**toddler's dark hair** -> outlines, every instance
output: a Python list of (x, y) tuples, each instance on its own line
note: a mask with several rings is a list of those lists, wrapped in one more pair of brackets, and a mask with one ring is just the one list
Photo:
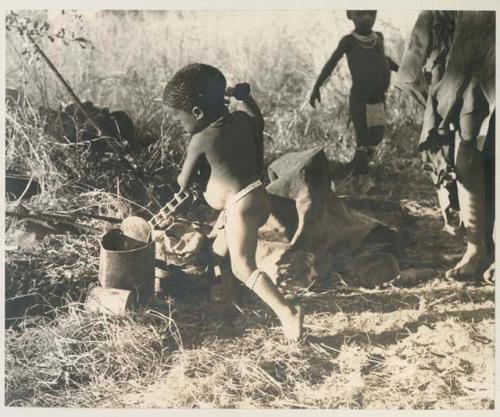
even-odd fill
[(196, 105), (208, 113), (213, 108), (217, 108), (224, 104), (224, 98), (226, 86), (226, 80), (223, 74), (216, 68), (209, 65), (198, 63), (194, 63), (181, 68), (170, 80), (167, 84), (164, 90), (163, 99), (164, 104), (174, 108), (190, 112)]

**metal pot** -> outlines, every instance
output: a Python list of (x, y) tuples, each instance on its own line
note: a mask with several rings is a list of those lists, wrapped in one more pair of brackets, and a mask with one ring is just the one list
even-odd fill
[(151, 239), (146, 243), (139, 241), (127, 236), (119, 229), (112, 229), (103, 236), (100, 242), (100, 252), (99, 281), (102, 287), (114, 288), (128, 290), (132, 291), (134, 299), (138, 305), (146, 304), (153, 293), (154, 289), (155, 267), (154, 269), (155, 251), (155, 241)]

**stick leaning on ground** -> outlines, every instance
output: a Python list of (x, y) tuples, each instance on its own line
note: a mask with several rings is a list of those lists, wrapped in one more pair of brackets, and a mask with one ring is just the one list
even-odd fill
[[(117, 139), (111, 136), (103, 135), (104, 130), (99, 125), (97, 121), (87, 112), (82, 103), (71, 87), (48, 57), (43, 51), (30, 34), (29, 31), (24, 31), (27, 38), (34, 47), (36, 51), (43, 59), (54, 73), (58, 79), (64, 86), (76, 103), (78, 107), (97, 131), (99, 136), (113, 139)], [(159, 207), (162, 207), (159, 201), (149, 189), (146, 183), (146, 181), (143, 175), (123, 154), (118, 147), (111, 140), (106, 140), (105, 143), (127, 168), (131, 170), (149, 198)]]
[[(73, 217), (45, 212), (35, 212), (23, 213), (10, 211), (6, 211), (6, 216), (10, 217), (14, 217), (22, 219), (29, 219), (61, 224), (85, 233), (99, 234), (102, 230), (76, 222)], [(116, 224), (121, 223), (122, 219), (112, 217), (97, 215), (86, 213), (81, 213), (82, 217), (92, 218), (105, 221)]]

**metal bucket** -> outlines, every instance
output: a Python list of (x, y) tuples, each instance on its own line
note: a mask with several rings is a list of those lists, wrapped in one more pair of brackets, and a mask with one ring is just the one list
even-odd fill
[(134, 299), (139, 305), (146, 304), (153, 293), (154, 289), (155, 269), (154, 265), (155, 257), (155, 241), (151, 240), (147, 243), (136, 240), (124, 235), (120, 229), (112, 229), (101, 238), (100, 246), (99, 283), (104, 287), (114, 288), (128, 290), (132, 291)]

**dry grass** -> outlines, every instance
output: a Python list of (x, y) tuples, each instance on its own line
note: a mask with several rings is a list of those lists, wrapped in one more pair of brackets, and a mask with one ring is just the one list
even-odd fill
[[(306, 308), (305, 339), (299, 344), (287, 345), (272, 313), (253, 298), (230, 317), (211, 314), (206, 299), (197, 300), (191, 295), (191, 301), (158, 302), (150, 311), (115, 319), (89, 315), (75, 304), (57, 311), (53, 320), (28, 318), (6, 334), (6, 402), (13, 406), (183, 408), (273, 408), (428, 409), (486, 409), (494, 407), (494, 287), (449, 282), (436, 278), (409, 288), (391, 288), (383, 290), (364, 290), (346, 286), (334, 275), (299, 295)], [(439, 220), (437, 211), (413, 203), (414, 212), (425, 225), (426, 234), (432, 233), (440, 238), (430, 242), (419, 238), (411, 256), (415, 261), (424, 260), (445, 244), (456, 247), (454, 240), (438, 232)], [(445, 264), (435, 270), (435, 277), (442, 276)]]
[(214, 408), (285, 408), (442, 409), (455, 408), (480, 409), (493, 407), (493, 330), (494, 308), (492, 288), (471, 288), (433, 281), (419, 288), (364, 292), (338, 291), (336, 296), (318, 291), (302, 299), (308, 310), (305, 323), (306, 337), (301, 344), (289, 345), (284, 341), (272, 315), (259, 304), (243, 309), (231, 324), (201, 313), (186, 304), (173, 312), (175, 328), (164, 304), (154, 307), (164, 313), (148, 313), (117, 319), (93, 316), (74, 308), (50, 322), (27, 326), (23, 332), (7, 332), (7, 405), (70, 407)]
[[(98, 275), (98, 239), (84, 235), (45, 238), (40, 248), (29, 252), (19, 250), (7, 254), (6, 297), (28, 301), (6, 332), (6, 404), (12, 406), (89, 407), (352, 408), (374, 409), (397, 408), (426, 409), (462, 408), (477, 409), (493, 408), (494, 344), (494, 288), (447, 282), (441, 279), (446, 265), (438, 262), (433, 279), (413, 287), (365, 291), (346, 286), (334, 275), (300, 295), (306, 309), (305, 340), (292, 346), (285, 343), (273, 314), (253, 298), (232, 315), (232, 321), (210, 313), (205, 294), (196, 294), (196, 285), (186, 285), (185, 296), (152, 305), (150, 310), (115, 319), (87, 314), (79, 304)], [(351, 29), (342, 13), (308, 12), (257, 12), (242, 26), (236, 12), (193, 12), (147, 13), (123, 12), (88, 16), (82, 21), (71, 16), (50, 15), (53, 28), (64, 26), (93, 41), (94, 50), (43, 42), (44, 49), (83, 99), (129, 112), (135, 123), (140, 140), (160, 139), (134, 157), (164, 198), (169, 196), (186, 142), (155, 100), (173, 71), (192, 60), (216, 64), (224, 71), (230, 83), (249, 80), (266, 119), (266, 160), (289, 150), (324, 145), (330, 158), (346, 161), (353, 155), (353, 136), (345, 131), (349, 79), (344, 61), (323, 91), (323, 102), (318, 111), (303, 106), (312, 83), (340, 37)], [(7, 82), (14, 87), (23, 87), (30, 102), (7, 112), (6, 166), (28, 169), (42, 185), (43, 192), (26, 203), (27, 207), (74, 215), (80, 221), (104, 231), (110, 224), (78, 217), (81, 210), (121, 218), (134, 213), (148, 214), (147, 200), (128, 172), (111, 157), (105, 162), (91, 158), (84, 147), (55, 140), (45, 133), (36, 110), (40, 104), (54, 108), (67, 97), (44, 66), (27, 64), (20, 55), (21, 41), (12, 33), (7, 34)], [(387, 97), (391, 123), (384, 143), (378, 148), (375, 180), (380, 199), (407, 199), (417, 220), (408, 237), (409, 259), (425, 262), (440, 253), (460, 252), (463, 242), (442, 234), (432, 188), (421, 172), (415, 153), (420, 114), (413, 103), (391, 89)], [(384, 32), (388, 53), (397, 60), (402, 54), (404, 35), (382, 19), (376, 25)], [(360, 192), (353, 182), (339, 184), (340, 192), (351, 195)]]
[(180, 337), (174, 322), (167, 316), (150, 312), (144, 312), (133, 317), (109, 318), (103, 315), (91, 315), (83, 313), (79, 304), (70, 304), (50, 322), (26, 319), (24, 323), (24, 331), (19, 332), (8, 330), (6, 334), (6, 378), (9, 382), (6, 392), (6, 404), (13, 406), (37, 406), (41, 407), (54, 406), (76, 407), (82, 405), (95, 406), (105, 399), (116, 395), (129, 387), (146, 384), (148, 380), (154, 379), (164, 371), (163, 365), (169, 350), (180, 348)]
[[(132, 12), (91, 14), (83, 22), (53, 13), (48, 19), (55, 29), (65, 27), (67, 32), (74, 31), (92, 41), (95, 48), (83, 50), (77, 46), (62, 47), (56, 42), (44, 42), (43, 47), (59, 69), (71, 83), (80, 97), (117, 110), (126, 110), (132, 116), (141, 137), (149, 135), (158, 138), (163, 113), (161, 104), (154, 100), (160, 98), (166, 81), (179, 67), (194, 61), (211, 63), (221, 68), (230, 84), (245, 80), (250, 82), (266, 119), (267, 151), (269, 159), (277, 153), (309, 146), (325, 145), (337, 159), (346, 159), (352, 149), (352, 133), (344, 134), (347, 117), (347, 103), (350, 81), (345, 60), (340, 63), (331, 81), (323, 90), (323, 101), (318, 111), (303, 105), (320, 70), (342, 36), (352, 30), (351, 25), (342, 12), (295, 12), (291, 11), (259, 12), (247, 12), (183, 11), (166, 13), (145, 12), (138, 14)], [(9, 33), (7, 51), (10, 68), (21, 70), (9, 72), (7, 82), (13, 86), (25, 86), (33, 96), (55, 107), (61, 101), (68, 101), (67, 96), (44, 65), (26, 66), (19, 55), (21, 42), (14, 34)], [(413, 151), (416, 136), (408, 137), (400, 128), (415, 127), (415, 135), (421, 114), (413, 102), (391, 89), (388, 96), (388, 106), (391, 110), (390, 118), (397, 141), (398, 150)], [(381, 14), (376, 29), (384, 32), (387, 53), (398, 61), (401, 57), (408, 28), (401, 29), (393, 26)], [(346, 141), (338, 141), (343, 135)]]

